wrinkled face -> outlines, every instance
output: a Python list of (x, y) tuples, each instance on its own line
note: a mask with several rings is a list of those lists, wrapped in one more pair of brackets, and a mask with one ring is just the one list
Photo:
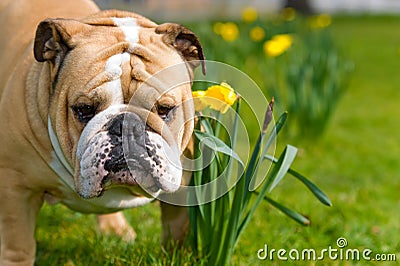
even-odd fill
[[(164, 24), (159, 26), (141, 17), (100, 17), (88, 19), (85, 23), (73, 21), (52, 21), (43, 26), (51, 29), (51, 35), (47, 29), (38, 29), (35, 44), (35, 56), (38, 61), (48, 61), (50, 68), (52, 89), (49, 116), (62, 151), (73, 171), (76, 190), (83, 198), (98, 197), (109, 190), (125, 188), (133, 197), (154, 196), (161, 192), (173, 192), (177, 190), (181, 182), (182, 171), (180, 163), (181, 152), (185, 149), (193, 130), (193, 107), (191, 99), (191, 81), (193, 74), (193, 59), (202, 59), (201, 48), (193, 33), (175, 24)], [(40, 45), (40, 36), (44, 36)]]

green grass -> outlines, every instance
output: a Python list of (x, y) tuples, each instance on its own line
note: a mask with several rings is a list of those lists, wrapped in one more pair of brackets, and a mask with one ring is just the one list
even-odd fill
[[(334, 19), (332, 30), (337, 42), (356, 65), (348, 91), (341, 100), (323, 138), (315, 142), (277, 137), (280, 148), (287, 143), (297, 146), (300, 150), (293, 167), (314, 181), (330, 198), (335, 206), (328, 208), (323, 206), (294, 178), (287, 176), (270, 196), (276, 200), (310, 217), (311, 227), (302, 227), (265, 203), (257, 210), (254, 219), (244, 233), (234, 254), (232, 265), (263, 265), (269, 262), (257, 260), (257, 250), (263, 248), (265, 244), (274, 249), (311, 248), (320, 250), (329, 246), (336, 247), (336, 238), (343, 237), (347, 238), (349, 248), (370, 249), (377, 253), (396, 253), (399, 257), (400, 210), (398, 212), (400, 184), (400, 117), (399, 101), (400, 97), (400, 36), (398, 32), (400, 21), (399, 17), (339, 17)], [(135, 244), (124, 243), (115, 237), (100, 236), (96, 231), (95, 216), (74, 213), (62, 206), (45, 206), (40, 214), (36, 236), (38, 242), (37, 265), (174, 265), (191, 264), (197, 259), (188, 251), (169, 254), (160, 248), (160, 212), (156, 203), (141, 208), (124, 211), (139, 236)], [(335, 265), (343, 262), (325, 261)], [(309, 262), (297, 262), (302, 265), (313, 264)]]

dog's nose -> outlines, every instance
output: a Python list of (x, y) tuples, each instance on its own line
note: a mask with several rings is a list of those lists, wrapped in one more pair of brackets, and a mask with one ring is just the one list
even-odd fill
[(107, 124), (105, 128), (108, 132), (112, 147), (108, 153), (109, 159), (106, 160), (104, 167), (107, 171), (116, 173), (117, 172), (128, 168), (125, 156), (140, 152), (143, 153), (146, 151), (145, 146), (145, 125), (138, 115), (131, 113), (124, 113), (116, 116)]
[(108, 128), (109, 133), (115, 136), (122, 136), (122, 129), (124, 118), (124, 114), (121, 114), (119, 115), (113, 119), (112, 120), (110, 124), (109, 123), (107, 130)]
[(145, 131), (145, 125), (143, 121), (141, 120), (139, 116), (134, 113), (124, 113), (118, 115), (114, 118), (106, 125), (106, 129), (110, 134), (114, 136), (121, 137), (124, 132), (124, 126), (126, 132), (124, 133), (134, 133), (139, 136), (143, 135)]

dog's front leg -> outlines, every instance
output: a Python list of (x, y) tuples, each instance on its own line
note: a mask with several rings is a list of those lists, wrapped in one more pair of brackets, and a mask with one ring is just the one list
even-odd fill
[[(165, 247), (170, 241), (174, 241), (177, 245), (182, 245), (188, 233), (190, 224), (187, 207), (181, 206), (172, 205), (168, 203), (164, 202), (160, 202), (161, 211), (162, 233), (162, 243)], [(183, 171), (183, 173), (181, 185), (189, 185), (192, 174), (190, 171)], [(192, 142), (187, 146), (191, 148), (185, 149), (184, 156), (187, 158), (194, 158), (191, 151), (193, 148), (193, 144)]]
[(129, 224), (124, 216), (124, 215), (121, 210), (120, 212), (115, 213), (99, 215), (97, 217), (98, 226), (101, 233), (108, 234), (114, 234), (122, 238), (123, 240), (128, 241), (134, 241), (136, 237), (136, 234), (134, 230)]
[(177, 206), (172, 205), (164, 202), (160, 202), (161, 209), (162, 229), (162, 241), (163, 245), (167, 245), (171, 241), (173, 241), (179, 245), (183, 244), (185, 238), (188, 232), (189, 226), (189, 222), (187, 210), (187, 207)]
[(35, 227), (37, 215), (43, 202), (42, 195), (34, 193), (23, 185), (16, 183), (20, 180), (25, 179), (13, 171), (8, 171), (0, 170), (0, 258), (0, 266), (17, 266), (33, 265), (35, 260), (36, 244), (34, 236)]

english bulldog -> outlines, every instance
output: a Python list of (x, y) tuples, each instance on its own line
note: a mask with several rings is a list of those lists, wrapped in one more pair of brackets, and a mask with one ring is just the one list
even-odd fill
[[(136, 235), (119, 210), (144, 205), (163, 193), (172, 193), (178, 190), (184, 179), (180, 159), (192, 136), (194, 111), (191, 95), (194, 68), (201, 64), (204, 72), (204, 57), (202, 47), (195, 34), (181, 25), (169, 23), (159, 25), (144, 17), (134, 13), (114, 10), (100, 11), (91, 0), (2, 0), (0, 4), (0, 182), (0, 265), (30, 265), (34, 263), (36, 246), (34, 236), (36, 217), (44, 201), (52, 203), (61, 202), (77, 212), (105, 214), (98, 216), (99, 228), (105, 232), (113, 232), (132, 240)], [(188, 222), (185, 208), (161, 202), (163, 229), (163, 239), (172, 238), (178, 241), (183, 239)]]

